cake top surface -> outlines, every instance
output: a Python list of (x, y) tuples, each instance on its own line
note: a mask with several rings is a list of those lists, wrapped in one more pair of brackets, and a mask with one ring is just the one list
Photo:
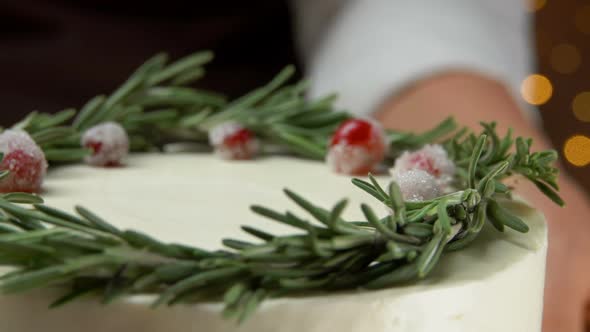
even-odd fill
[[(278, 234), (292, 233), (293, 229), (267, 220), (251, 212), (248, 208), (254, 204), (261, 204), (279, 211), (288, 210), (299, 213), (299, 209), (281, 193), (285, 186), (308, 198), (318, 205), (330, 209), (340, 198), (348, 198), (350, 203), (343, 216), (348, 220), (364, 220), (359, 205), (366, 202), (382, 217), (389, 212), (370, 196), (352, 185), (350, 177), (334, 174), (320, 163), (287, 157), (274, 157), (251, 161), (226, 162), (208, 154), (169, 153), (165, 154), (138, 154), (127, 159), (125, 167), (109, 168), (97, 168), (84, 165), (67, 166), (50, 170), (44, 194), (47, 204), (70, 212), (75, 204), (81, 204), (120, 228), (141, 230), (166, 242), (182, 243), (213, 250), (222, 248), (221, 239), (226, 238), (253, 240), (239, 229), (241, 225), (250, 225)], [(541, 214), (519, 202), (506, 202), (507, 206), (530, 226), (530, 232), (523, 234), (508, 229), (501, 233), (489, 227), (466, 249), (445, 255), (431, 276), (416, 286), (397, 288), (396, 292), (416, 291), (413, 287), (446, 287), (471, 281), (481, 281), (516, 264), (526, 256), (546, 248), (546, 227)], [(384, 185), (389, 181), (389, 177), (383, 176), (378, 179)]]

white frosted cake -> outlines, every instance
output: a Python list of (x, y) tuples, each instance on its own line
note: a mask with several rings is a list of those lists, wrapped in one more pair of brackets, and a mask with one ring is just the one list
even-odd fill
[[(287, 332), (364, 331), (379, 332), (540, 331), (547, 241), (546, 225), (541, 215), (531, 208), (512, 201), (508, 207), (531, 227), (529, 233), (521, 234), (508, 229), (503, 234), (488, 227), (469, 248), (446, 254), (432, 274), (421, 282), (377, 291), (362, 290), (291, 298), (278, 298), (265, 301), (257, 311), (241, 325), (223, 319), (220, 314), (221, 304), (215, 303), (149, 308), (153, 298), (146, 296), (127, 297), (108, 305), (102, 305), (95, 299), (88, 297), (49, 311), (46, 306), (58, 295), (53, 291), (36, 291), (23, 295), (0, 296), (0, 330), (20, 332), (44, 331), (173, 332), (205, 331), (210, 332)], [(126, 160), (127, 167), (105, 169), (79, 165), (51, 169), (45, 185), (43, 197), (49, 205), (70, 211), (75, 204), (82, 204), (121, 228), (139, 229), (164, 241), (182, 242), (209, 249), (221, 248), (221, 238), (246, 238), (238, 227), (244, 224), (258, 226), (271, 232), (284, 233), (290, 230), (253, 214), (249, 210), (250, 204), (260, 204), (280, 210), (297, 208), (280, 192), (283, 186), (295, 190), (322, 206), (331, 207), (338, 199), (348, 197), (351, 203), (345, 215), (351, 218), (362, 218), (358, 205), (365, 201), (377, 211), (387, 212), (374, 199), (350, 184), (350, 177), (334, 174), (321, 163), (282, 157), (269, 157), (254, 161), (226, 162), (212, 156), (194, 154), (136, 155)]]

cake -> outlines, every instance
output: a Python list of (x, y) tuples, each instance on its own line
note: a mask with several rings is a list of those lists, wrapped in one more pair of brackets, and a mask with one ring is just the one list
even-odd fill
[[(0, 319), (2, 330), (24, 332), (40, 331), (177, 332), (199, 331), (216, 332), (270, 332), (369, 331), (373, 332), (540, 331), (547, 241), (546, 225), (540, 213), (518, 201), (505, 201), (505, 206), (525, 221), (531, 230), (523, 234), (507, 229), (502, 234), (487, 224), (476, 241), (463, 250), (445, 254), (431, 275), (420, 281), (380, 290), (355, 290), (268, 299), (242, 324), (221, 318), (221, 303), (180, 304), (169, 307), (149, 308), (154, 297), (146, 295), (125, 297), (105, 306), (91, 296), (55, 309), (46, 309), (60, 291), (56, 289), (37, 290), (24, 294), (0, 295)], [(164, 241), (182, 242), (211, 250), (221, 248), (220, 239), (229, 237), (247, 239), (238, 226), (246, 224), (256, 226), (271, 232), (284, 233), (290, 230), (251, 213), (248, 206), (261, 203), (278, 210), (297, 210), (280, 191), (285, 186), (305, 195), (321, 206), (330, 207), (340, 198), (351, 199), (344, 216), (364, 221), (359, 206), (363, 201), (379, 212), (388, 212), (375, 199), (350, 184), (351, 177), (332, 173), (324, 164), (290, 157), (274, 156), (253, 161), (224, 161), (210, 154), (176, 152), (163, 154), (151, 153), (133, 155), (125, 160), (125, 167), (105, 168), (76, 165), (51, 168), (44, 186), (43, 197), (48, 205), (68, 211), (76, 204), (81, 204), (123, 229), (139, 229)], [(385, 184), (390, 180), (388, 176), (379, 176), (378, 181)]]
[(305, 99), (306, 81), (288, 85), (295, 68), (288, 66), (266, 85), (230, 102), (219, 94), (192, 88), (189, 84), (203, 74), (203, 64), (212, 59), (211, 52), (199, 52), (168, 64), (166, 54), (157, 55), (138, 68), (113, 94), (95, 96), (79, 109), (66, 109), (55, 114), (33, 112), (0, 135), (0, 328), (7, 331), (222, 332), (369, 331), (373, 332), (540, 331), (547, 238), (546, 226), (540, 213), (518, 200), (503, 180), (510, 176), (523, 176), (558, 205), (565, 204), (557, 193), (556, 151), (531, 152), (531, 139), (498, 134), (495, 123), (481, 123), (481, 132), (462, 129), (450, 117), (423, 134), (387, 129), (378, 122), (335, 109), (333, 94), (313, 100)]

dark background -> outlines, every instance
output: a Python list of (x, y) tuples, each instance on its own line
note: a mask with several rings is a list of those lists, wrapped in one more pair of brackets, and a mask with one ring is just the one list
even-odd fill
[(216, 59), (206, 66), (207, 74), (198, 86), (236, 96), (264, 83), (284, 66), (295, 61), (294, 46), (286, 2), (274, 0), (240, 1), (231, 0), (193, 1), (172, 0), (153, 2), (110, 1), (90, 0), (0, 0), (0, 97), (2, 101), (1, 122), (6, 126), (33, 109), (48, 112), (71, 107), (78, 107), (95, 95), (111, 92), (139, 65), (152, 55), (164, 51), (176, 58), (199, 50), (210, 49), (216, 53)]
[[(51, 112), (70, 107), (78, 107), (94, 95), (110, 92), (127, 77), (130, 72), (148, 57), (163, 50), (177, 57), (202, 49), (213, 49), (217, 55), (215, 61), (207, 67), (207, 76), (198, 85), (235, 96), (263, 83), (286, 64), (296, 62), (288, 10), (285, 2), (276, 0), (242, 1), (217, 0), (213, 1), (189, 1), (169, 0), (152, 4), (145, 2), (138, 4), (127, 1), (1, 0), (0, 5), (0, 125), (8, 126), (32, 110)], [(590, 29), (583, 23), (590, 20), (590, 2), (576, 0), (530, 1), (536, 8), (535, 38), (538, 51), (539, 72), (551, 80), (553, 87), (553, 96), (540, 108), (546, 130), (560, 153), (565, 139), (575, 134), (590, 135), (590, 122), (582, 122), (574, 116), (571, 105), (574, 97), (581, 91), (590, 91)], [(562, 60), (560, 66), (556, 47), (566, 43), (574, 47), (581, 64), (573, 69), (571, 58)], [(590, 191), (590, 166), (577, 167), (567, 164), (568, 170)]]
[[(590, 122), (584, 122), (575, 117), (572, 108), (572, 102), (576, 95), (584, 91), (590, 91), (590, 1), (570, 0), (548, 0), (544, 1), (533, 1), (542, 7), (536, 11), (535, 34), (539, 68), (539, 72), (549, 78), (553, 85), (553, 94), (546, 104), (540, 105), (540, 111), (543, 118), (546, 131), (552, 140), (556, 148), (561, 152), (564, 142), (573, 135), (578, 134), (590, 136)], [(576, 167), (568, 163), (562, 158), (570, 173), (586, 188), (587, 192), (590, 191), (590, 164), (583, 167)], [(576, 56), (560, 56), (558, 49), (566, 44), (577, 49), (579, 56), (579, 66), (575, 66)], [(590, 112), (590, 105), (587, 105), (586, 112)]]

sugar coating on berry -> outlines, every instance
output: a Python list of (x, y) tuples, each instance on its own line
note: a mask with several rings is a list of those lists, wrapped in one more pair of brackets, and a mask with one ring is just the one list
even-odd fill
[(21, 130), (12, 130), (8, 129), (0, 134), (0, 151), (5, 155), (0, 165), (0, 170), (6, 170), (10, 171), (9, 175), (0, 180), (0, 192), (40, 192), (48, 165), (42, 150), (26, 132)]
[(339, 126), (331, 140), (329, 149), (326, 157), (326, 161), (332, 170), (338, 173), (353, 175), (365, 175), (375, 169), (378, 164), (384, 159), (386, 151), (386, 139), (383, 130), (379, 124), (371, 120), (359, 119), (352, 119), (346, 121)]
[(441, 195), (442, 191), (435, 177), (426, 171), (419, 169), (412, 169), (405, 171), (396, 173), (393, 177), (394, 181), (396, 181), (400, 188), (404, 200), (409, 201), (421, 201), (433, 199)]
[(208, 133), (209, 142), (213, 146), (217, 146), (223, 144), (226, 138), (231, 135), (244, 128), (243, 126), (238, 123), (234, 122), (226, 122), (217, 125), (210, 129)]
[(373, 170), (375, 166), (375, 159), (366, 148), (359, 146), (351, 146), (343, 144), (339, 144), (331, 147), (328, 151), (326, 161), (332, 171), (342, 174), (353, 175), (365, 175)]
[(104, 167), (121, 165), (122, 161), (129, 153), (129, 139), (125, 130), (120, 124), (113, 122), (105, 122), (90, 128), (83, 134), (81, 141), (81, 145), (91, 150), (91, 154), (85, 157), (85, 162), (91, 165)]
[(260, 145), (253, 132), (250, 130), (235, 122), (225, 122), (214, 127), (208, 132), (210, 144), (214, 147), (215, 153), (223, 159), (232, 160), (245, 160), (254, 158), (258, 153), (260, 149)]
[(420, 149), (415, 151), (405, 151), (400, 157), (396, 159), (394, 166), (391, 170), (391, 174), (393, 175), (410, 170), (415, 169), (423, 170), (432, 175), (443, 188), (448, 187), (453, 180), (455, 174), (456, 168), (453, 162), (449, 157), (446, 150), (441, 145), (435, 144), (431, 145), (429, 144), (424, 146)]

